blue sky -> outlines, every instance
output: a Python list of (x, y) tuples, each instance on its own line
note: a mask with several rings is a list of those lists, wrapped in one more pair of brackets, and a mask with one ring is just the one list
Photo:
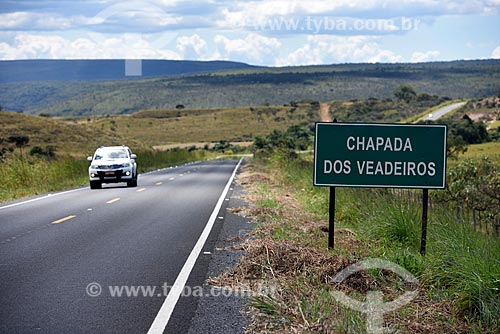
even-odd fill
[(277, 66), (368, 62), (413, 62), (446, 60), (500, 58), (500, 0), (437, 1), (433, 0), (368, 0), (284, 1), (280, 0), (256, 1), (203, 0), (199, 1), (163, 0), (129, 1), (102, 0), (72, 1), (0, 0), (0, 59), (161, 59), (224, 60), (240, 61), (256, 65)]

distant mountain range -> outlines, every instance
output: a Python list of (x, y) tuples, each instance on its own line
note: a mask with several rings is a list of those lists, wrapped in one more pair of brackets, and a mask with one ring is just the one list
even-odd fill
[(106, 80), (113, 80), (137, 77), (154, 77), (226, 70), (248, 69), (254, 67), (244, 63), (227, 61), (187, 61), (165, 60), (48, 60), (15, 60), (11, 61), (0, 61), (0, 83), (24, 82), (29, 81), (54, 81), (83, 80), (87, 81)]
[(137, 70), (134, 66), (141, 65), (142, 76), (126, 76), (125, 60), (55, 60), (51, 61), (0, 61), (0, 108), (11, 111), (22, 111), (28, 114), (62, 116), (80, 116), (122, 114), (130, 114), (141, 110), (174, 109), (181, 104), (188, 109), (204, 108), (245, 107), (289, 104), (293, 101), (321, 101), (365, 99), (369, 98), (386, 99), (394, 98), (393, 92), (401, 84), (411, 85), (420, 93), (452, 98), (478, 98), (500, 94), (500, 60), (482, 60), (399, 64), (346, 64), (296, 67), (253, 67), (246, 64), (220, 61), (210, 62), (154, 60), (146, 60), (139, 64), (131, 62), (131, 70)]

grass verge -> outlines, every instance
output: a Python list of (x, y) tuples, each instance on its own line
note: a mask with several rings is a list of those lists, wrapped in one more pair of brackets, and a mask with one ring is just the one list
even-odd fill
[[(354, 333), (367, 332), (366, 316), (335, 301), (336, 292), (340, 291), (361, 302), (366, 300), (368, 290), (383, 291), (385, 303), (402, 296), (405, 291), (418, 289), (418, 296), (407, 305), (384, 314), (384, 327), (391, 332), (408, 333), (498, 333), (500, 314), (500, 240), (477, 233), (469, 226), (457, 221), (453, 214), (435, 205), (430, 212), (427, 255), (423, 257), (418, 253), (420, 232), (420, 203), (390, 190), (348, 189), (337, 189), (335, 250), (327, 250), (327, 234), (328, 192), (326, 188), (312, 187), (312, 159), (308, 157), (292, 160), (277, 156), (268, 160), (251, 163), (240, 176), (240, 181), (248, 190), (247, 200), (254, 205), (238, 211), (259, 224), (252, 237), (240, 246), (247, 254), (236, 267), (211, 281), (215, 285), (229, 287), (237, 285), (249, 287), (258, 286), (247, 310), (250, 319), (247, 331), (274, 333)], [(348, 265), (368, 258), (378, 258), (398, 264), (413, 274), (419, 281), (418, 287), (410, 286), (399, 277), (384, 270), (359, 271), (340, 284), (332, 282), (332, 278)]]

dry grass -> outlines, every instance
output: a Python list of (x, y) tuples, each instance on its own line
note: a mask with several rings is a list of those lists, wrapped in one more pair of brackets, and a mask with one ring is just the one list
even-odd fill
[(303, 104), (295, 108), (288, 106), (253, 107), (205, 109), (161, 110), (142, 111), (131, 115), (97, 116), (87, 117), (57, 118), (34, 116), (10, 112), (0, 112), (0, 138), (23, 135), (30, 137), (30, 147), (36, 145), (41, 146), (52, 145), (57, 147), (58, 151), (81, 156), (92, 153), (96, 147), (103, 145), (128, 145), (134, 150), (142, 150), (156, 146), (162, 149), (184, 146), (199, 146), (223, 140), (234, 142), (241, 146), (248, 144), (257, 135), (266, 135), (274, 130), (285, 130), (290, 126), (306, 121), (312, 115), (317, 119), (317, 112), (308, 104)]
[(275, 129), (286, 130), (289, 126), (300, 123), (306, 119), (308, 106), (299, 107), (291, 114), (291, 107), (278, 106), (274, 107), (199, 109), (165, 110), (152, 110), (144, 111), (128, 116), (99, 117), (90, 122), (90, 126), (98, 128), (102, 127), (106, 129), (114, 128), (127, 136), (137, 139), (151, 146), (157, 146), (188, 143), (201, 143), (216, 142), (221, 140), (238, 141), (250, 141), (257, 135), (266, 135)]
[(11, 136), (28, 136), (30, 140), (28, 147), (39, 146), (44, 147), (48, 145), (56, 146), (58, 152), (70, 154), (74, 156), (82, 157), (93, 153), (96, 147), (103, 145), (118, 145), (127, 144), (135, 150), (144, 149), (146, 146), (142, 143), (134, 139), (124, 137), (122, 133), (111, 130), (105, 127), (96, 127), (90, 126), (87, 122), (79, 123), (77, 121), (26, 115), (12, 112), (0, 112), (0, 138), (7, 138)]

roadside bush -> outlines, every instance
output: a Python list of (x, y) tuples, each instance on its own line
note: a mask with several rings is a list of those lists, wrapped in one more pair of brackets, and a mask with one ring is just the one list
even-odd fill
[(48, 145), (44, 148), (43, 148), (39, 146), (34, 146), (30, 149), (29, 154), (29, 155), (34, 156), (45, 157), (49, 159), (55, 158), (56, 154), (56, 147), (51, 145)]
[(486, 157), (480, 160), (474, 160), (468, 159), (450, 168), (447, 177), (447, 186), (446, 191), (436, 193), (435, 197), (438, 201), (451, 204), (451, 208), (455, 207), (463, 209), (465, 208), (482, 213), (482, 217), (492, 226), (491, 231), (500, 237), (500, 227), (498, 223), (500, 219), (500, 166), (496, 165)]
[(312, 138), (313, 134), (310, 128), (304, 125), (295, 125), (288, 128), (287, 131), (283, 131), (275, 130), (266, 136), (256, 136), (254, 142), (254, 147), (261, 152), (258, 154), (268, 155), (276, 151), (281, 152), (279, 153), (288, 157), (286, 158), (294, 158), (298, 155), (294, 152), (297, 150), (305, 150), (309, 148), (312, 143)]

